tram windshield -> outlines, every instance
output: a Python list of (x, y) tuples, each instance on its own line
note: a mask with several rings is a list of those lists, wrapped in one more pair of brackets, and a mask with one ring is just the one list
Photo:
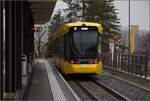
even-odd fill
[(98, 40), (98, 32), (96, 31), (91, 31), (87, 30), (89, 31), (77, 31), (73, 32), (71, 40), (71, 44), (72, 48), (71, 47), (72, 52), (72, 56), (75, 57), (97, 57), (97, 50), (98, 42), (97, 44)]

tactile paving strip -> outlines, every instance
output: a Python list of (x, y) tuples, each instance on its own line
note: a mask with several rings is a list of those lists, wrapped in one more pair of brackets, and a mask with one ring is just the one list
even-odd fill
[(50, 65), (47, 61), (43, 61), (45, 62), (45, 66), (47, 73), (50, 85), (53, 95), (55, 101), (66, 101), (66, 99), (57, 81), (53, 73), (52, 67)]

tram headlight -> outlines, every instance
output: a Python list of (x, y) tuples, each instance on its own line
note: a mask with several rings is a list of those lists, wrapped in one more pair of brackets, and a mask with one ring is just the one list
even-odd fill
[(97, 64), (99, 62), (98, 59), (94, 59), (93, 62), (95, 64)]
[(74, 27), (75, 32), (77, 29), (77, 27)]
[(74, 64), (74, 60), (70, 60), (70, 63), (73, 64)]

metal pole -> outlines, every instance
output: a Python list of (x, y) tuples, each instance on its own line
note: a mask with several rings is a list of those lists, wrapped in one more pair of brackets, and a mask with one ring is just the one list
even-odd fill
[(1, 5), (0, 10), (0, 100), (4, 99), (3, 98), (3, 64), (2, 66), (3, 62), (3, 53), (2, 55), (3, 51), (3, 1), (0, 1), (0, 7)]
[(129, 1), (129, 34), (128, 38), (129, 42), (128, 44), (129, 48), (129, 55), (130, 53), (130, 0)]
[(21, 44), (21, 33), (22, 35), (21, 29), (22, 23), (21, 19), (22, 15), (21, 12), (22, 14), (22, 6), (21, 8), (22, 4), (23, 1), (17, 1), (16, 4), (15, 8), (16, 10), (16, 15), (15, 13), (16, 19), (16, 54), (17, 52), (16, 57), (16, 61), (17, 59), (16, 64), (16, 88), (19, 89), (21, 88), (21, 74), (22, 68), (21, 70), (22, 67), (22, 63), (21, 65), (22, 61), (22, 57)]
[(83, 0), (82, 1), (82, 7), (83, 5), (82, 10), (82, 21), (84, 21), (84, 10), (85, 4), (84, 6), (85, 1)]
[(57, 27), (59, 28), (61, 23), (61, 10), (59, 8), (58, 12), (59, 16), (58, 22), (57, 25), (58, 23)]

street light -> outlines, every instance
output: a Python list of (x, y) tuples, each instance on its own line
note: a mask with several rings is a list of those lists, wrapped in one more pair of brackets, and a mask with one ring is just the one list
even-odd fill
[(82, 10), (82, 21), (84, 21), (84, 10), (85, 6), (84, 2), (85, 4), (84, 0), (82, 0), (82, 7), (83, 5)]
[(129, 33), (128, 38), (129, 42), (128, 47), (129, 45), (129, 55), (130, 53), (130, 0), (129, 1)]

